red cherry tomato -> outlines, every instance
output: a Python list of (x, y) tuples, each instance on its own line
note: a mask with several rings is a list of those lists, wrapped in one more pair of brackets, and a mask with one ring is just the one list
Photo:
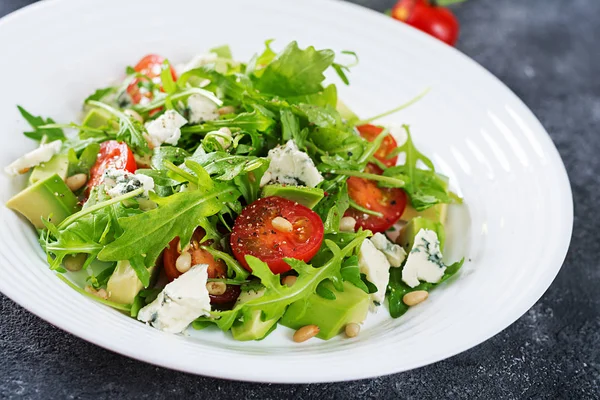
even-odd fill
[[(396, 165), (398, 157), (397, 155), (389, 159), (387, 157), (388, 154), (397, 147), (397, 143), (391, 135), (388, 135), (383, 141), (379, 148), (373, 156), (388, 167), (392, 167)], [(383, 130), (383, 128), (375, 125), (367, 124), (363, 125), (357, 126), (358, 131), (362, 137), (372, 143)]]
[[(147, 77), (152, 81), (156, 83), (161, 83), (160, 77), (162, 65), (165, 59), (162, 56), (154, 54), (149, 54), (141, 59), (134, 68), (135, 71)], [(138, 85), (141, 79), (136, 79), (128, 86), (127, 91), (131, 98), (134, 104), (138, 104), (144, 101), (148, 101), (152, 99), (152, 92), (146, 90)], [(171, 74), (174, 80), (176, 80), (176, 75), (175, 71), (171, 66)]]
[[(399, 220), (405, 209), (407, 202), (407, 196), (403, 190), (395, 188), (380, 188), (377, 184), (377, 182), (357, 177), (350, 177), (347, 181), (349, 197), (356, 203), (361, 206), (370, 210), (381, 213), (382, 217), (366, 214), (353, 208), (349, 208), (344, 215), (357, 219), (356, 228), (360, 227), (376, 232), (383, 232), (388, 229)], [(383, 170), (372, 164), (368, 164), (365, 172), (380, 174)]]
[[(308, 208), (295, 202), (279, 197), (274, 196), (259, 199), (247, 206), (237, 218), (234, 225), (230, 239), (231, 248), (235, 257), (246, 269), (251, 270), (245, 259), (245, 255), (253, 255), (266, 263), (274, 274), (285, 272), (292, 268), (282, 259), (287, 257), (302, 260), (306, 262), (313, 258), (318, 251), (323, 240), (324, 230), (323, 224), (319, 216)], [(274, 227), (272, 222), (275, 217), (281, 217), (287, 220), (292, 226), (291, 232), (287, 232), (283, 229)]]
[(137, 168), (134, 156), (132, 152), (125, 143), (122, 143), (115, 140), (110, 140), (105, 142), (101, 143), (99, 153), (96, 161), (90, 172), (90, 178), (88, 182), (88, 193), (94, 187), (100, 184), (104, 172), (108, 169), (124, 170), (133, 173), (135, 172)]
[(459, 22), (453, 13), (447, 8), (437, 6), (432, 2), (425, 0), (399, 0), (392, 9), (391, 14), (393, 18), (406, 23), (435, 37), (448, 44), (454, 46), (459, 36)]
[[(193, 235), (187, 251), (191, 254), (191, 265), (208, 264), (207, 274), (209, 278), (226, 278), (227, 270), (225, 263), (221, 260), (217, 260), (208, 252), (200, 247), (199, 241), (205, 236), (205, 231), (201, 228), (197, 228)], [(169, 244), (169, 247), (163, 253), (163, 267), (168, 280), (172, 281), (183, 274), (176, 269), (176, 263), (177, 259), (180, 255), (179, 249), (179, 238), (175, 237)], [(210, 295), (211, 304), (223, 304), (230, 303), (236, 300), (240, 293), (240, 289), (239, 285), (228, 285), (225, 293), (218, 295)], [(202, 245), (210, 245), (212, 241), (206, 241)]]

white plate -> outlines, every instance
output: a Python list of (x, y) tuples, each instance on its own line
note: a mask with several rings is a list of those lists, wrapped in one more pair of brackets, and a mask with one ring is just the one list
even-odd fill
[[(572, 198), (567, 175), (554, 145), (536, 118), (518, 98), (489, 73), (462, 54), (409, 27), (361, 7), (336, 1), (312, 0), (300, 2), (270, 0), (184, 1), (113, 0), (91, 1), (61, 0), (37, 3), (0, 20), (0, 75), (4, 77), (0, 102), (1, 137), (0, 162), (3, 166), (35, 145), (20, 134), (27, 128), (14, 104), (24, 105), (28, 110), (66, 122), (78, 116), (82, 99), (120, 74), (144, 54), (156, 51), (177, 63), (218, 44), (228, 43), (242, 61), (261, 48), (265, 38), (276, 38), (277, 48), (296, 38), (303, 46), (357, 51), (361, 64), (352, 71), (350, 88), (340, 86), (342, 98), (362, 116), (370, 116), (404, 102), (427, 87), (432, 89), (425, 100), (388, 120), (411, 124), (417, 143), (462, 192), (468, 205), (452, 209), (449, 258), (468, 258), (459, 278), (433, 292), (429, 300), (395, 321), (388, 317), (386, 309), (373, 316), (358, 338), (292, 343), (290, 330), (280, 328), (263, 342), (237, 342), (216, 331), (195, 332), (192, 337), (166, 335), (79, 295), (51, 275), (31, 227), (5, 207), (0, 208), (0, 290), (22, 306), (60, 328), (103, 347), (140, 360), (186, 372), (240, 380), (280, 382), (315, 382), (357, 379), (398, 372), (432, 363), (473, 347), (510, 325), (536, 302), (554, 279), (566, 255), (572, 228)], [(4, 175), (0, 177), (2, 204), (24, 183), (12, 181)]]

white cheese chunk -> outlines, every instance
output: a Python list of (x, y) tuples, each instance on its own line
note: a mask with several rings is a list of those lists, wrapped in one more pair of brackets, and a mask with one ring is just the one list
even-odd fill
[(145, 322), (160, 330), (171, 333), (179, 333), (185, 330), (189, 324), (197, 318), (201, 316), (209, 315), (211, 309), (209, 293), (206, 288), (208, 276), (207, 272), (208, 264), (200, 264), (193, 267), (188, 271), (167, 285), (154, 301), (140, 310), (138, 314), (138, 320)]
[(406, 253), (403, 248), (399, 245), (392, 243), (384, 234), (380, 233), (376, 233), (370, 240), (379, 251), (383, 252), (392, 267), (400, 267), (402, 263), (406, 257)]
[(19, 158), (9, 165), (5, 167), (5, 171), (7, 174), (15, 176), (26, 172), (31, 168), (49, 161), (52, 157), (60, 152), (62, 144), (63, 143), (59, 140), (44, 144), (43, 144)]
[(213, 101), (206, 97), (200, 94), (194, 94), (188, 97), (187, 104), (189, 111), (189, 119), (190, 123), (196, 124), (208, 121), (212, 121), (218, 119), (219, 115), (218, 110), (218, 106)]
[(145, 125), (147, 133), (146, 138), (153, 147), (157, 147), (164, 143), (176, 145), (181, 135), (180, 128), (186, 124), (187, 120), (177, 112), (173, 110), (167, 110), (165, 113), (156, 119), (149, 122)]
[(177, 75), (180, 76), (184, 73), (188, 71), (193, 69), (198, 68), (204, 65), (213, 64), (217, 61), (218, 55), (215, 53), (209, 52), (211, 53), (205, 53), (194, 56), (193, 58), (186, 63), (178, 64), (175, 68)]
[(139, 197), (149, 198), (149, 191), (154, 191), (154, 182), (152, 178), (148, 176), (140, 174), (134, 174), (127, 171), (110, 168), (105, 171), (100, 182), (103, 184), (108, 195), (112, 198), (128, 193), (140, 188), (144, 189), (143, 194)]
[(311, 158), (304, 152), (300, 151), (293, 140), (289, 140), (284, 146), (277, 146), (269, 151), (268, 156), (270, 163), (269, 167), (261, 179), (260, 186), (263, 186), (269, 183), (278, 183), (290, 185), (303, 185), (311, 187), (315, 187), (324, 179), (319, 172)]
[(433, 283), (438, 283), (444, 274), (446, 267), (442, 260), (442, 255), (440, 249), (440, 243), (436, 233), (433, 230), (421, 229), (415, 237), (414, 243), (402, 272), (402, 279), (406, 284), (412, 288), (416, 287), (422, 281)]
[(359, 253), (359, 264), (360, 272), (365, 274), (368, 281), (374, 284), (378, 290), (376, 293), (371, 294), (371, 299), (378, 304), (382, 304), (384, 300), (387, 287), (389, 280), (389, 274), (390, 264), (384, 254), (375, 247), (371, 240), (365, 239), (361, 245)]

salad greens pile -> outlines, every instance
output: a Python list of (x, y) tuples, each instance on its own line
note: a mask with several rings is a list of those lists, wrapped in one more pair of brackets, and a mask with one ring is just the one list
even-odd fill
[[(359, 61), (354, 53), (300, 47), (294, 41), (277, 53), (267, 40), (264, 50), (245, 63), (234, 60), (227, 45), (210, 50), (210, 60), (176, 74), (168, 60), (161, 61), (159, 72), (151, 79), (137, 68), (127, 67), (125, 79), (113, 86), (98, 89), (83, 102), (87, 116), (82, 123), (58, 124), (53, 119), (34, 116), (19, 106), (19, 111), (33, 129), (24, 135), (43, 144), (62, 141), (59, 155), (66, 155), (65, 178), (83, 174), (88, 178), (87, 186), (73, 189), (78, 203), (59, 221), (55, 212), (43, 216), (38, 236), (51, 268), (61, 274), (73, 269), (86, 278), (86, 290), (69, 283), (85, 294), (136, 317), (141, 309), (154, 301), (165, 281), (161, 276), (163, 253), (177, 237), (180, 243), (193, 243), (199, 226), (204, 234), (197, 245), (226, 267), (226, 276), (208, 279), (258, 296), (223, 307), (213, 307), (195, 319), (193, 326), (198, 329), (214, 324), (226, 332), (257, 317), (262, 321), (279, 321), (294, 304), (309, 304), (316, 296), (331, 302), (346, 292), (357, 290), (366, 297), (378, 291), (360, 265), (361, 246), (374, 234), (369, 229), (340, 230), (342, 219), (350, 208), (378, 218), (382, 213), (360, 204), (348, 190), (349, 177), (374, 181), (379, 188), (404, 190), (415, 215), (461, 200), (447, 189), (447, 179), (436, 172), (433, 163), (415, 147), (408, 125), (403, 127), (407, 140), (386, 156), (390, 159), (404, 153), (405, 161), (399, 166), (388, 166), (375, 154), (389, 134), (387, 127), (371, 142), (357, 134), (357, 126), (373, 120), (361, 120), (339, 101), (336, 84), (325, 84), (325, 73), (332, 69), (345, 85), (349, 83), (347, 73)], [(274, 274), (267, 263), (249, 254), (245, 257), (250, 273), (232, 252), (229, 236), (244, 208), (261, 197), (261, 179), (270, 166), (269, 151), (291, 141), (309, 156), (324, 180), (317, 186), (324, 191), (324, 197), (312, 208), (323, 223), (323, 244), (310, 261), (289, 257), (284, 259), (296, 279), (292, 287), (282, 283), (280, 275)], [(125, 143), (136, 159), (136, 183), (116, 194), (107, 185), (107, 171), (92, 184), (102, 155), (101, 145), (109, 141)], [(425, 282), (413, 289), (402, 280), (403, 268), (391, 268), (387, 285), (389, 308), (393, 317), (401, 316), (408, 308), (402, 297), (413, 290), (431, 290), (437, 283)], [(106, 286), (125, 261), (137, 277), (132, 301), (125, 303), (116, 300)], [(187, 121), (177, 129), (179, 137), (156, 146), (150, 139), (148, 123), (177, 113)], [(214, 118), (199, 118), (190, 98), (211, 102), (218, 111)], [(442, 282), (458, 271), (460, 262), (446, 268)], [(144, 177), (150, 180), (152, 188), (147, 190)], [(66, 135), (64, 130), (75, 130), (77, 135)], [(104, 116), (100, 123), (89, 115)], [(272, 324), (261, 338), (265, 336), (278, 324)], [(381, 173), (366, 168), (375, 164)]]

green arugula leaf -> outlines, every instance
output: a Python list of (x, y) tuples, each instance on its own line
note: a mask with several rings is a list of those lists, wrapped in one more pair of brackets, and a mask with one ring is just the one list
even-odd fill
[(89, 174), (90, 170), (95, 163), (99, 152), (100, 146), (98, 143), (90, 143), (82, 152), (78, 158), (76, 151), (72, 148), (69, 149), (68, 156), (69, 163), (68, 172), (69, 176), (80, 173)]
[(117, 88), (115, 87), (109, 87), (105, 88), (102, 88), (98, 89), (92, 94), (85, 99), (84, 103), (86, 103), (89, 101), (100, 101), (105, 97), (110, 94), (116, 92)]
[(290, 109), (281, 109), (280, 112), (280, 117), (282, 129), (282, 143), (286, 143), (287, 141), (295, 138), (299, 136), (300, 132), (300, 127), (298, 118), (294, 114)]
[(341, 269), (341, 275), (343, 280), (348, 282), (352, 284), (363, 291), (368, 294), (369, 290), (366, 285), (361, 278), (361, 276), (358, 262), (358, 258), (355, 254), (345, 260), (342, 264)]
[(337, 88), (334, 84), (330, 84), (321, 91), (315, 93), (299, 96), (292, 96), (285, 99), (291, 104), (306, 104), (313, 105), (321, 107), (325, 107), (330, 106), (335, 108), (337, 105)]
[(341, 219), (349, 206), (349, 200), (346, 183), (344, 183), (337, 193), (327, 195), (315, 206), (314, 210), (321, 218), (324, 222), (325, 233), (338, 233)]
[(164, 60), (161, 66), (160, 76), (163, 89), (167, 94), (174, 94), (177, 90), (177, 86), (173, 78), (171, 70), (171, 66), (168, 60)]
[(317, 285), (317, 287), (315, 293), (321, 297), (322, 297), (329, 300), (336, 300), (336, 296), (335, 293), (326, 287), (326, 283), (329, 282), (329, 279), (325, 279)]
[(231, 129), (236, 129), (265, 132), (271, 129), (275, 122), (272, 118), (265, 114), (263, 110), (256, 108), (251, 112), (241, 113), (230, 119), (225, 119), (205, 122), (204, 124), (183, 127), (181, 130), (182, 134), (199, 133), (205, 133), (213, 131), (223, 127)]
[[(178, 236), (183, 243), (188, 243), (201, 218), (217, 214), (222, 208), (224, 203), (236, 201), (239, 196), (238, 190), (229, 185), (215, 185), (214, 189), (209, 192), (194, 190), (177, 193), (169, 197), (152, 199), (158, 204), (157, 208), (131, 217), (119, 219), (119, 223), (123, 229), (123, 234), (114, 241), (106, 246), (99, 254), (99, 259), (106, 261), (133, 260), (132, 267), (134, 263), (148, 267), (152, 266), (162, 251), (174, 237)], [(146, 287), (148, 282), (142, 281)]]
[(221, 181), (230, 181), (240, 174), (250, 172), (269, 164), (269, 160), (265, 158), (261, 158), (250, 156), (244, 156), (234, 155), (224, 152), (212, 152), (210, 153), (199, 153), (194, 155), (188, 159), (201, 165), (207, 173), (215, 179)]
[(277, 54), (271, 49), (270, 45), (275, 39), (270, 39), (265, 41), (265, 50), (260, 54), (255, 54), (249, 62), (246, 68), (246, 75), (254, 75), (260, 77), (264, 71), (264, 68), (273, 61)]
[(301, 111), (307, 118), (310, 123), (323, 128), (330, 128), (339, 127), (343, 125), (341, 117), (335, 108), (331, 105), (327, 105), (324, 107), (312, 104), (299, 104), (292, 107)]
[(460, 269), (464, 263), (464, 257), (463, 259), (448, 266), (444, 274), (439, 282), (434, 284), (425, 282), (420, 283), (417, 287), (411, 288), (402, 281), (402, 268), (391, 268), (390, 273), (390, 280), (389, 280), (387, 293), (389, 304), (390, 315), (394, 318), (398, 318), (408, 311), (409, 306), (404, 303), (403, 300), (404, 295), (411, 292), (420, 290), (431, 291), (456, 274)]
[(50, 118), (45, 119), (42, 117), (33, 115), (27, 111), (22, 106), (17, 105), (18, 110), (22, 116), (34, 130), (30, 132), (24, 132), (24, 135), (36, 141), (41, 141), (45, 138), (46, 143), (47, 142), (58, 140), (64, 141), (66, 138), (62, 129), (58, 128), (39, 128), (45, 125), (55, 124), (55, 121)]
[(289, 44), (264, 70), (259, 79), (256, 79), (255, 86), (260, 92), (281, 96), (297, 96), (316, 93), (323, 89), (321, 84), (325, 79), (323, 72), (332, 65), (335, 56), (333, 51), (329, 50), (316, 50), (311, 46), (303, 50), (299, 49), (297, 42), (294, 41)]

